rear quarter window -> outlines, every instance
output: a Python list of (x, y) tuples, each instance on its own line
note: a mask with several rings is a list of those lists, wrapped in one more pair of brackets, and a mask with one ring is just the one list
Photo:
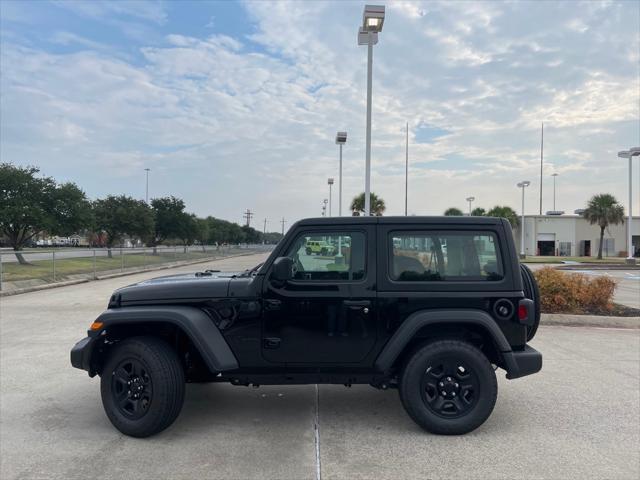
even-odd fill
[(504, 274), (499, 243), (495, 233), (488, 231), (423, 231), (419, 232), (390, 232), (389, 275), (391, 280), (399, 282), (431, 282), (464, 281), (490, 282), (503, 280)]

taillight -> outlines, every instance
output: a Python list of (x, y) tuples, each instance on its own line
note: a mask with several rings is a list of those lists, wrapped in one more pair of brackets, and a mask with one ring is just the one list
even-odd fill
[(518, 308), (518, 317), (520, 321), (526, 321), (528, 316), (528, 309), (526, 305), (520, 304)]

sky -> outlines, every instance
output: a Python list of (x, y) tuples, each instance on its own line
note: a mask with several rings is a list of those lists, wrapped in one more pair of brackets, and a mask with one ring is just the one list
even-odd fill
[[(268, 219), (268, 230), (279, 230), (281, 217), (288, 222), (321, 214), (322, 200), (329, 197), (328, 177), (336, 178), (332, 196), (332, 214), (338, 211), (338, 148), (334, 142), (336, 130), (347, 130), (343, 172), (343, 213), (348, 214), (349, 201), (364, 189), (367, 51), (356, 43), (364, 2), (100, 1), (1, 1), (0, 6), (0, 160), (20, 165), (37, 165), (44, 175), (76, 183), (93, 199), (116, 193), (145, 198), (145, 168), (149, 168), (149, 197), (173, 195), (184, 199), (189, 211), (240, 222), (244, 211), (250, 208), (258, 225)], [(387, 1), (385, 24), (373, 53), (372, 189), (386, 201), (387, 215), (404, 214), (405, 128), (409, 123), (409, 214), (437, 215), (452, 206), (467, 210), (466, 196), (475, 196), (474, 208), (508, 205), (520, 212), (519, 180), (530, 180), (524, 212), (539, 212), (540, 129), (544, 121), (543, 211), (553, 209), (552, 173), (557, 173), (556, 209), (572, 213), (596, 193), (612, 193), (627, 207), (628, 173), (626, 160), (617, 158), (617, 151), (640, 144), (640, 1), (430, 2)], [(640, 157), (635, 157), (634, 211), (640, 214)]]

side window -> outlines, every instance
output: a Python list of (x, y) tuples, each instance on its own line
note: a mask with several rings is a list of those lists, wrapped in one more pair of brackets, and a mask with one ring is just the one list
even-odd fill
[(391, 252), (389, 262), (390, 275), (393, 280), (400, 281), (497, 281), (504, 278), (496, 236), (490, 232), (461, 232), (431, 231), (429, 232), (392, 232), (390, 236), (391, 244)]
[(296, 269), (294, 279), (318, 281), (327, 280), (362, 280), (365, 276), (365, 235), (360, 232), (322, 232), (322, 234), (314, 233), (300, 235), (289, 249), (286, 256), (293, 258)]

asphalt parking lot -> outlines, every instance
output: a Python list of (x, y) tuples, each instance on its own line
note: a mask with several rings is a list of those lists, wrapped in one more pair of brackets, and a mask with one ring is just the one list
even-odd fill
[[(310, 386), (245, 388), (226, 385), (188, 385), (184, 409), (174, 425), (158, 436), (142, 440), (125, 437), (112, 427), (101, 408), (98, 378), (91, 379), (69, 365), (69, 350), (105, 306), (109, 294), (117, 287), (160, 274), (147, 273), (9, 297), (0, 298), (0, 477), (4, 480), (40, 478), (74, 479), (99, 478), (145, 479), (264, 478), (314, 479), (319, 478), (459, 478), (638, 479), (640, 475), (640, 331), (573, 327), (542, 327), (532, 344), (544, 354), (543, 372), (530, 377), (507, 382), (499, 370), (499, 396), (493, 415), (480, 429), (462, 437), (439, 437), (422, 432), (405, 414), (395, 391), (379, 391), (369, 387)], [(263, 256), (255, 255), (178, 268), (175, 272), (209, 268), (236, 270), (256, 265)]]

